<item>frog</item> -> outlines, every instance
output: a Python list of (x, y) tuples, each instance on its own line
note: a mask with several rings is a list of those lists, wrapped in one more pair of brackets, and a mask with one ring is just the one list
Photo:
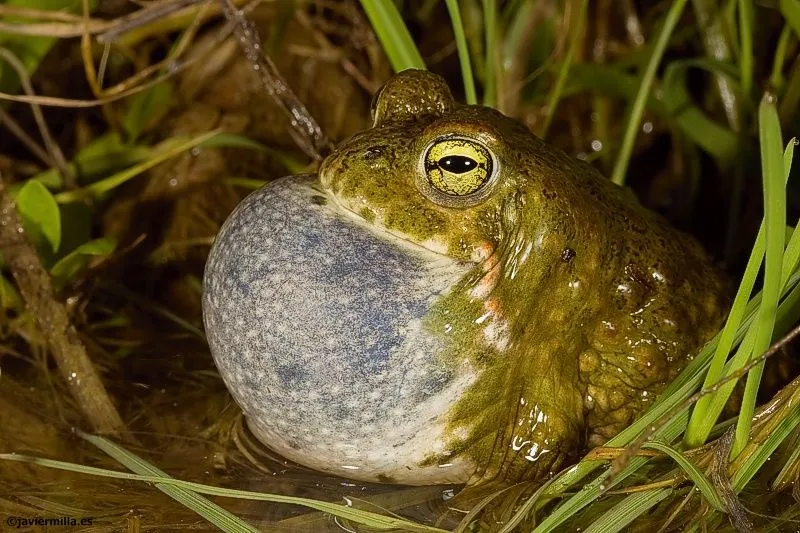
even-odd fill
[(393, 75), (372, 98), (372, 126), (340, 143), (314, 173), (276, 179), (245, 198), (223, 224), (210, 252), (204, 275), (204, 323), (211, 352), (222, 377), (257, 440), (292, 462), (323, 472), (365, 482), (417, 485), (524, 481), (548, 478), (592, 447), (601, 445), (642, 413), (720, 327), (729, 304), (727, 277), (695, 239), (671, 227), (661, 216), (644, 208), (630, 191), (611, 182), (591, 165), (545, 143), (519, 121), (489, 107), (457, 103), (443, 78), (429, 71), (410, 69)]

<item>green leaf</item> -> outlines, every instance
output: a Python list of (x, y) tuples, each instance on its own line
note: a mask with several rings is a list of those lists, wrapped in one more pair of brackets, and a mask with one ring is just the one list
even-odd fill
[(666, 118), (674, 118), (682, 133), (695, 144), (719, 160), (725, 162), (729, 162), (733, 160), (737, 150), (737, 137), (735, 132), (711, 119), (697, 106), (693, 104), (691, 96), (687, 87), (686, 72), (689, 67), (698, 67), (719, 75), (735, 76), (736, 72), (729, 65), (708, 60), (687, 60), (672, 62), (665, 70), (662, 98), (666, 108)]
[(53, 252), (57, 252), (61, 242), (61, 219), (58, 205), (53, 196), (41, 182), (34, 180), (28, 180), (20, 190), (16, 198), (16, 203), (26, 231), (35, 245), (41, 249), (44, 241), (48, 243)]
[(173, 88), (171, 83), (161, 82), (150, 87), (132, 97), (123, 121), (123, 126), (130, 142), (134, 142), (139, 136), (151, 126), (158, 123), (168, 112), (172, 103)]
[(81, 189), (62, 192), (56, 195), (56, 201), (63, 203), (78, 201), (88, 197), (98, 197), (108, 192), (161, 163), (173, 157), (198, 146), (219, 134), (219, 131), (212, 131), (189, 138), (181, 137), (173, 137), (163, 141), (147, 160), (140, 163)]
[[(113, 172), (136, 164), (152, 156), (154, 150), (148, 146), (124, 144), (118, 134), (110, 133), (96, 138), (76, 154), (73, 161), (68, 164), (70, 171), (77, 176), (82, 183), (87, 183)], [(49, 169), (36, 175), (32, 179), (40, 181), (51, 189), (61, 189), (63, 185), (60, 173), (57, 169)]]
[(362, 6), (395, 72), (412, 68), (419, 69), (426, 69), (425, 64), (394, 2), (387, 0), (361, 0)]
[(9, 309), (18, 310), (22, 308), (23, 304), (21, 297), (12, 283), (7, 280), (4, 276), (0, 275), (0, 309)]
[(718, 511), (725, 512), (725, 508), (712, 483), (705, 474), (698, 469), (693, 463), (677, 450), (667, 444), (656, 441), (651, 441), (643, 445), (643, 448), (650, 448), (661, 452), (673, 459), (694, 483), (709, 503)]
[(111, 238), (99, 238), (83, 244), (61, 259), (52, 267), (50, 272), (55, 285), (59, 287), (70, 280), (88, 265), (89, 261), (94, 257), (104, 257), (110, 255), (114, 250), (116, 246), (116, 242)]

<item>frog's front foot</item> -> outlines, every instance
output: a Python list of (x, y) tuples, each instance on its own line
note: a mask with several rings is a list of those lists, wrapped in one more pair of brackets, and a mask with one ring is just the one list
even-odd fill
[[(481, 467), (471, 480), (471, 484), (495, 480), (512, 483), (528, 479), (542, 479), (552, 476), (568, 461), (575, 458), (581, 452), (585, 430), (580, 394), (577, 389), (549, 382), (549, 377), (540, 376), (538, 380), (524, 388), (524, 392), (512, 394), (508, 390), (480, 415), (471, 436), (460, 445)], [(481, 432), (493, 426), (495, 431)]]

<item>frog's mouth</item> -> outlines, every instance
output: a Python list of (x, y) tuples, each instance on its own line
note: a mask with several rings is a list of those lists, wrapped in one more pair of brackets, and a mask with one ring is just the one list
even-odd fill
[(422, 242), (403, 232), (389, 226), (382, 221), (378, 215), (368, 221), (355, 207), (343, 200), (332, 191), (326, 188), (318, 177), (313, 187), (325, 197), (333, 208), (350, 220), (377, 236), (384, 238), (395, 238), (401, 241), (406, 245), (423, 253), (429, 253), (439, 259), (452, 261), (466, 267), (475, 266), (482, 258), (479, 253), (469, 261), (456, 259), (450, 255), (447, 244), (439, 239), (429, 239)]

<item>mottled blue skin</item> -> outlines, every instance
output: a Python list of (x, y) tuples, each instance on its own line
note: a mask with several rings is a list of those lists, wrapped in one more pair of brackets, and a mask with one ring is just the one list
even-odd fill
[[(355, 218), (331, 207), (331, 199), (315, 188), (314, 177), (302, 176), (279, 179), (244, 199), (222, 228), (209, 257), (204, 282), (204, 311), (206, 332), (218, 369), (258, 437), (289, 458), (309, 465), (309, 456), (320, 455), (319, 469), (371, 480), (402, 480), (399, 451), (425, 427), (432, 412), (419, 407), (454, 387), (455, 373), (438, 359), (444, 341), (421, 330), (410, 335), (409, 324), (420, 324), (434, 301), (465, 272), (465, 267), (397, 239), (377, 235)], [(427, 450), (416, 444), (415, 461), (422, 461), (427, 453), (442, 453), (429, 441)], [(434, 470), (445, 481), (462, 479), (443, 474), (447, 469)]]

